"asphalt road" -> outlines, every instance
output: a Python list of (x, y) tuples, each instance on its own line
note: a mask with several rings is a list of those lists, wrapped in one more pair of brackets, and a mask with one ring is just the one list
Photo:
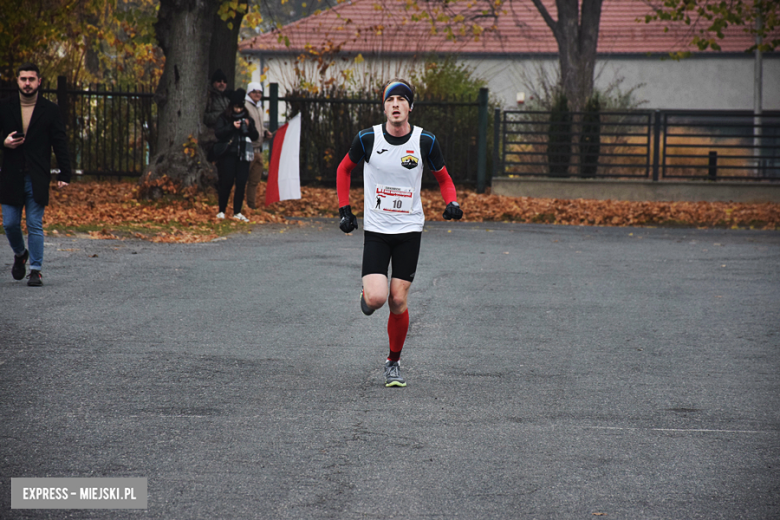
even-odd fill
[[(31, 288), (10, 278), (10, 248), (0, 243), (0, 518), (17, 519), (386, 519), (584, 519), (604, 516), (608, 519), (780, 519), (780, 233), (755, 231), (603, 228), (502, 224), (432, 223), (425, 230), (417, 278), (410, 296), (411, 326), (401, 364), (408, 387), (385, 389), (381, 370), (387, 351), (387, 307), (366, 318), (358, 309), (362, 232), (345, 237), (333, 221), (313, 220), (302, 226), (256, 226), (253, 231), (208, 244), (178, 245), (47, 237), (43, 288)], [(11, 510), (9, 479), (13, 477), (147, 477), (148, 510)]]

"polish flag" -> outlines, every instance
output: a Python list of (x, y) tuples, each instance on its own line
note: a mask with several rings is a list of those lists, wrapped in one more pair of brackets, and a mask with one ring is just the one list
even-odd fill
[(281, 200), (301, 199), (300, 182), (300, 169), (299, 160), (301, 125), (301, 115), (298, 114), (278, 129), (275, 135), (271, 152), (265, 202), (266, 207)]

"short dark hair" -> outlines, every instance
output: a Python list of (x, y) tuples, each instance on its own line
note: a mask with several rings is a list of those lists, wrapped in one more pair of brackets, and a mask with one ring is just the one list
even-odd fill
[(39, 79), (41, 76), (40, 71), (37, 65), (33, 63), (27, 62), (20, 65), (17, 69), (17, 74), (16, 72), (17, 78), (22, 71), (31, 71), (36, 73)]

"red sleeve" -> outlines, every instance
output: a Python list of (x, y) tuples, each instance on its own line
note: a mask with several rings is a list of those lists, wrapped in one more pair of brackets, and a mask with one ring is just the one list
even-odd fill
[(441, 170), (432, 172), (439, 184), (441, 193), (445, 203), (448, 204), (457, 200), (454, 184), (447, 170), (446, 166), (443, 166)]
[(349, 196), (351, 180), (351, 172), (356, 165), (352, 161), (347, 154), (339, 165), (337, 171), (337, 189), (339, 208), (350, 204), (349, 200)]

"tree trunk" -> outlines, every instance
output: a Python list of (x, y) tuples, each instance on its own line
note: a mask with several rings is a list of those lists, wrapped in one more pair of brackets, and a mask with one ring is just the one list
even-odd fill
[[(225, 73), (228, 79), (228, 89), (234, 89), (242, 85), (234, 85), (239, 34), (240, 27), (245, 13), (245, 12), (237, 12), (234, 18), (223, 21), (219, 15), (215, 13), (213, 31), (209, 54), (209, 75), (218, 69), (220, 69)], [(247, 6), (248, 0), (239, 0), (239, 5)], [(227, 25), (232, 22), (232, 29)]]
[(582, 0), (580, 15), (579, 0), (556, 0), (558, 20), (552, 18), (541, 0), (532, 0), (552, 31), (558, 44), (562, 87), (570, 102), (574, 111), (581, 111), (592, 94), (601, 11), (603, 0)]
[(156, 154), (151, 160), (147, 172), (142, 181), (154, 180), (164, 175), (187, 186), (194, 185), (205, 186), (213, 183), (212, 167), (196, 142), (199, 134), (206, 102), (208, 79), (208, 58), (213, 22), (220, 0), (161, 0), (155, 31), (159, 43), (165, 55), (165, 67), (155, 95), (155, 101), (158, 107), (158, 130)]

